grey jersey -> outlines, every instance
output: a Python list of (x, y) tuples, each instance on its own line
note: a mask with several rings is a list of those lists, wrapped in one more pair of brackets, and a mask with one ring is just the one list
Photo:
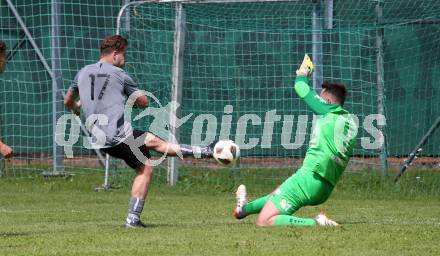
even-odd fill
[[(105, 133), (105, 144), (99, 143), (102, 148), (115, 146), (125, 140), (128, 136), (132, 134), (132, 125), (128, 122), (124, 122), (124, 110), (126, 99), (132, 93), (139, 89), (134, 82), (123, 69), (117, 67), (106, 63), (99, 62), (94, 64), (86, 66), (79, 71), (75, 77), (70, 89), (79, 92), (81, 107), (86, 116), (86, 127), (91, 132), (96, 127)], [(97, 115), (103, 115), (108, 119), (108, 123), (104, 125), (100, 120), (96, 120)], [(92, 141), (96, 144), (96, 139)], [(93, 134), (97, 134), (95, 131)]]

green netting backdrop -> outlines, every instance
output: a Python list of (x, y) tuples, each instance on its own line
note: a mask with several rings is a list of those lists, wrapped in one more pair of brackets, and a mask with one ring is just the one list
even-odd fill
[[(182, 116), (193, 112), (195, 116), (181, 127), (181, 140), (189, 144), (196, 115), (211, 114), (217, 118), (216, 134), (220, 133), (220, 125), (225, 105), (233, 105), (231, 138), (235, 139), (238, 118), (246, 114), (256, 114), (261, 120), (254, 125), (248, 124), (246, 138), (259, 138), (259, 144), (251, 150), (242, 150), (243, 156), (274, 157), (301, 156), (305, 152), (311, 126), (312, 114), (293, 92), (294, 70), (302, 59), (303, 53), (312, 53), (312, 1), (301, 1), (266, 3), (185, 4), (186, 22), (182, 103)], [(436, 1), (382, 1), (383, 17), (378, 23), (375, 9), (377, 1), (345, 1), (334, 1), (334, 23), (332, 29), (322, 29), (323, 71), (324, 80), (342, 81), (351, 90), (345, 107), (360, 118), (361, 125), (367, 115), (377, 113), (377, 93), (376, 42), (378, 29), (383, 29), (383, 45), (386, 127), (386, 138), (389, 156), (400, 156), (408, 153), (428, 129), (440, 112), (440, 3)], [(0, 74), (0, 126), (1, 138), (11, 145), (22, 158), (50, 159), (52, 151), (52, 82), (35, 53), (5, 1), (0, 1), (0, 38), (6, 42), (10, 50), (17, 46), (4, 74)], [(170, 101), (175, 9), (175, 3), (161, 4), (151, 3), (130, 7), (123, 15), (121, 33), (129, 38), (127, 69), (142, 89), (152, 92), (165, 105)], [(99, 42), (104, 36), (114, 34), (116, 29), (116, 16), (124, 1), (109, 0), (87, 1), (75, 0), (60, 4), (61, 47), (63, 90), (68, 87), (76, 72), (83, 66), (97, 61)], [(51, 55), (51, 2), (16, 0), (14, 4), (49, 63)], [(275, 110), (281, 119), (275, 123), (271, 145), (261, 145), (266, 111)], [(288, 123), (292, 125), (291, 142), (295, 141), (295, 133), (304, 134), (304, 144), (287, 150), (281, 143), (282, 127)], [(440, 155), (440, 139), (437, 133), (423, 150), (424, 155)], [(354, 153), (359, 156), (376, 156), (378, 151), (361, 149), (361, 137), (372, 137), (360, 126), (358, 146)], [(309, 123), (305, 130), (296, 127), (300, 114)], [(145, 129), (151, 119), (135, 122), (136, 127)], [(91, 154), (78, 143), (76, 153)]]

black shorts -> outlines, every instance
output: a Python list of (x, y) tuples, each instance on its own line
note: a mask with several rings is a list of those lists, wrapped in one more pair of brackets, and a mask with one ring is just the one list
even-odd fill
[[(111, 156), (124, 160), (131, 168), (136, 169), (136, 168), (144, 165), (144, 163), (140, 161), (139, 160), (132, 151), (129, 146), (123, 142), (113, 147), (107, 148), (102, 148), (101, 151), (110, 155)], [(139, 147), (139, 148), (142, 153), (145, 157), (150, 158), (151, 156), (148, 149), (145, 145), (143, 145)], [(134, 138), (137, 138), (145, 134), (146, 134), (146, 132), (139, 130), (133, 130), (133, 134), (130, 136), (134, 136)]]

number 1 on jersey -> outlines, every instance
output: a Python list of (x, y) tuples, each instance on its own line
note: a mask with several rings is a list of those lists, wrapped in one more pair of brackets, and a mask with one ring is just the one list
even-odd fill
[(89, 76), (91, 80), (91, 99), (93, 102), (94, 98), (94, 93), (95, 79), (95, 75), (93, 74), (89, 74)]

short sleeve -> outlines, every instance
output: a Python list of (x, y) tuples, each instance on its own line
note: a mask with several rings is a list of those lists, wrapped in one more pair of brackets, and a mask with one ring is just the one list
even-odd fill
[(134, 92), (138, 90), (140, 90), (139, 89), (131, 77), (125, 74), (124, 79), (124, 92), (128, 97)]

